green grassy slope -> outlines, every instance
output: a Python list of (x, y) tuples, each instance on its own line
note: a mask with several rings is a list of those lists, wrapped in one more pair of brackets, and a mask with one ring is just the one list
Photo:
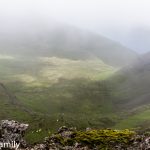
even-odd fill
[[(31, 130), (35, 131), (40, 128), (44, 129), (42, 135), (49, 130), (54, 131), (59, 127), (63, 125), (71, 126), (75, 126), (79, 128), (93, 127), (98, 128), (103, 127), (107, 127), (111, 126), (115, 124), (115, 120), (117, 116), (114, 113), (114, 108), (113, 104), (111, 100), (111, 85), (109, 85), (105, 79), (109, 78), (118, 69), (107, 65), (98, 59), (92, 60), (75, 60), (65, 59), (53, 57), (37, 57), (33, 59), (19, 56), (7, 56), (1, 55), (0, 60), (0, 84), (1, 82), (0, 91), (1, 106), (0, 113), (0, 119), (14, 119), (30, 123), (31, 126)], [(30, 138), (33, 136), (30, 131), (30, 134), (26, 137)]]
[(102, 128), (110, 127), (123, 129), (126, 128), (136, 128), (140, 126), (148, 127), (150, 123), (149, 114), (150, 114), (149, 107), (149, 94), (148, 89), (149, 85), (149, 72), (147, 67), (144, 67), (144, 71), (140, 72), (143, 66), (135, 64), (122, 70), (117, 72), (118, 69), (108, 65), (98, 59), (82, 60), (73, 60), (64, 58), (52, 57), (43, 57), (29, 58), (18, 56), (7, 56), (1, 55), (0, 60), (0, 95), (1, 101), (0, 105), (2, 109), (0, 111), (0, 119), (16, 119), (20, 121), (24, 121), (30, 123), (32, 132), (42, 128), (42, 133), (38, 134), (39, 133), (32, 134), (30, 131), (26, 138), (32, 139), (36, 139), (38, 135), (44, 137), (49, 130), (52, 131), (63, 125), (71, 126), (75, 126), (82, 130), (87, 127)]
[(122, 118), (119, 123), (116, 127), (121, 128), (129, 128), (135, 127), (133, 128), (140, 127), (149, 127), (150, 123), (150, 113), (149, 109), (150, 105), (150, 100), (149, 102), (150, 96), (149, 92), (150, 86), (150, 78), (149, 80), (150, 74), (150, 63), (149, 59), (150, 54), (148, 52), (147, 54), (143, 56), (137, 61), (133, 64), (125, 68), (117, 73), (112, 79), (112, 83), (114, 86), (114, 93), (115, 93), (113, 98), (116, 106), (118, 110), (118, 112), (122, 112)]

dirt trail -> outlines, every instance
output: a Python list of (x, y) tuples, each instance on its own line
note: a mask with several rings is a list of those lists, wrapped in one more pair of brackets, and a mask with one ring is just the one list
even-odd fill
[(9, 103), (18, 107), (25, 112), (30, 113), (28, 114), (33, 115), (36, 113), (34, 112), (28, 108), (23, 105), (17, 98), (14, 94), (12, 94), (8, 88), (2, 83), (0, 83), (0, 87), (4, 90), (5, 93), (8, 97)]

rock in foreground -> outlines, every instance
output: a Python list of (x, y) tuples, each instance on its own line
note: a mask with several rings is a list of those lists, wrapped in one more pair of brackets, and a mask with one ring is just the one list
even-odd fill
[(45, 138), (44, 142), (42, 143), (36, 144), (32, 146), (32, 145), (27, 147), (26, 143), (23, 139), (25, 132), (28, 128), (28, 124), (25, 124), (14, 121), (3, 120), (0, 124), (0, 142), (13, 141), (14, 141), (21, 144), (19, 148), (23, 150), (76, 150), (127, 150), (149, 150), (150, 148), (150, 136), (143, 134), (139, 134), (139, 135), (132, 131), (126, 130), (113, 130), (109, 129), (101, 130), (94, 130), (89, 128), (85, 131), (77, 131), (76, 128), (68, 128), (64, 126), (60, 128), (59, 129), (57, 133), (53, 134), (49, 137)]
[(77, 131), (77, 130), (73, 128), (61, 127), (58, 131), (58, 132), (52, 135), (48, 138), (45, 138), (45, 140), (42, 144), (38, 144), (33, 147), (34, 150), (149, 150), (150, 148), (150, 137), (145, 135), (137, 135), (135, 132), (127, 130), (113, 130), (109, 129), (101, 130), (95, 130), (89, 129), (85, 131)]
[(27, 130), (29, 125), (28, 124), (20, 123), (16, 121), (12, 120), (11, 121), (7, 120), (2, 120), (0, 123), (0, 142), (3, 143), (10, 143), (14, 142), (19, 143), (21, 147), (26, 147), (27, 145), (25, 141), (24, 139), (23, 141), (24, 134), (25, 136), (25, 131)]

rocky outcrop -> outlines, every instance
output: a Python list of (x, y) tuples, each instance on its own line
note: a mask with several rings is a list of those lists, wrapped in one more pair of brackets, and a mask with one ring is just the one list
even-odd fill
[(16, 121), (12, 120), (11, 121), (7, 120), (2, 120), (0, 123), (0, 142), (3, 143), (10, 143), (15, 142), (20, 144), (20, 146), (25, 148), (27, 145), (26, 141), (23, 138), (25, 134), (25, 132), (28, 128), (29, 125), (28, 124), (20, 123)]
[(120, 150), (149, 150), (150, 148), (150, 137), (149, 133), (146, 134), (142, 132), (138, 134), (132, 131), (126, 130), (113, 130), (109, 129), (101, 130), (94, 130), (90, 128), (88, 128), (84, 131), (77, 131), (76, 128), (68, 128), (64, 126), (58, 129), (57, 133), (53, 134), (49, 137), (46, 137), (42, 144), (41, 143), (29, 146), (23, 139), (25, 132), (28, 128), (29, 124), (20, 123), (16, 121), (2, 120), (0, 123), (0, 142), (10, 142), (14, 141), (18, 143), (20, 143), (19, 148), (21, 150), (99, 150), (103, 149)]
[(113, 130), (109, 129), (103, 130), (93, 130), (88, 128), (86, 131), (78, 131), (74, 128), (61, 127), (58, 131), (58, 132), (45, 139), (43, 143), (35, 145), (33, 148), (28, 148), (28, 150), (100, 150), (104, 149), (119, 150), (149, 150), (150, 148), (150, 136), (142, 134), (138, 135), (134, 132), (127, 130)]
[(84, 145), (81, 144), (76, 142), (77, 143), (68, 144), (64, 142), (67, 141), (71, 141), (73, 139), (75, 132), (77, 132), (76, 128), (68, 128), (64, 126), (59, 128), (57, 133), (53, 134), (49, 137), (46, 137), (43, 143), (42, 144), (38, 144), (31, 148), (28, 148), (28, 150), (89, 150), (88, 146)]

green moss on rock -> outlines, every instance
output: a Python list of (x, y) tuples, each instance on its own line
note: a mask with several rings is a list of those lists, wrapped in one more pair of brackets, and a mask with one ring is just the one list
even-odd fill
[(71, 133), (70, 138), (63, 137), (61, 134), (62, 133), (55, 135), (55, 137), (57, 140), (57, 142), (61, 143), (63, 145), (74, 145), (75, 143), (79, 143), (84, 146), (85, 145), (89, 147), (93, 147), (98, 146), (100, 149), (108, 147), (108, 148), (115, 145), (119, 143), (120, 144), (128, 145), (130, 143), (130, 139), (135, 135), (135, 132), (127, 130), (116, 130), (107, 129), (103, 130), (98, 130), (80, 131), (75, 131)]
[(118, 142), (121, 143), (125, 143), (127, 144), (129, 140), (135, 133), (131, 131), (127, 130), (111, 130), (107, 129), (105, 130), (95, 130), (87, 131), (83, 132), (85, 131), (80, 131), (76, 132), (75, 141), (79, 142), (80, 143), (92, 145), (98, 145), (105, 144), (103, 145), (110, 143), (114, 143)]

